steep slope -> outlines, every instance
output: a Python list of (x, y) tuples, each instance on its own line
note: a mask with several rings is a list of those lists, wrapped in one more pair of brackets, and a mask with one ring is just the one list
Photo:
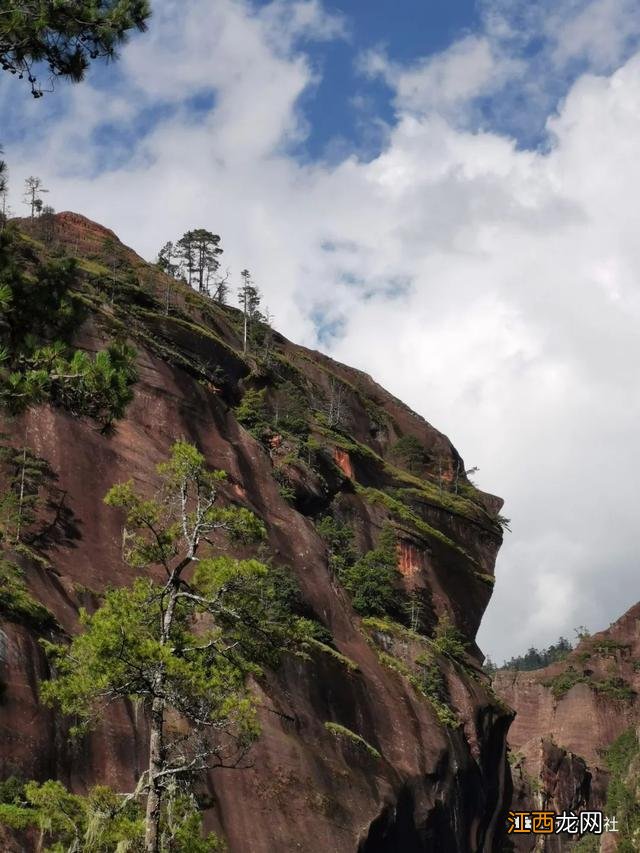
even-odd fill
[[(493, 680), (495, 690), (517, 713), (508, 735), (511, 753), (515, 809), (547, 808), (556, 812), (601, 809), (613, 813), (607, 805), (608, 770), (606, 751), (615, 741), (640, 723), (640, 604), (636, 604), (608, 629), (583, 639), (567, 658), (544, 669), (530, 672), (497, 672)], [(556, 837), (545, 839), (541, 836), (538, 842), (546, 842), (546, 846), (535, 848), (551, 851), (569, 850), (576, 839)], [(534, 849), (534, 839), (520, 836), (518, 850)], [(615, 838), (611, 834), (603, 837), (607, 849), (615, 849)]]
[[(512, 714), (495, 697), (480, 669), (481, 656), (473, 640), (492, 591), (494, 562), (501, 540), (500, 500), (480, 492), (466, 480), (463, 462), (447, 438), (362, 373), (288, 341), (257, 323), (249, 355), (242, 356), (240, 312), (211, 301), (145, 263), (108, 231), (78, 215), (65, 213), (48, 222), (46, 232), (23, 222), (23, 246), (31, 264), (64, 252), (78, 258), (76, 297), (87, 307), (86, 319), (75, 335), (75, 345), (94, 353), (117, 334), (136, 347), (138, 376), (133, 403), (111, 433), (58, 407), (43, 404), (1, 424), (13, 447), (29, 446), (52, 473), (43, 489), (46, 498), (27, 548), (9, 556), (22, 570), (31, 596), (51, 613), (59, 629), (39, 610), (0, 609), (0, 675), (4, 688), (0, 711), (0, 777), (58, 778), (79, 792), (98, 782), (131, 791), (146, 761), (144, 711), (123, 704), (110, 707), (95, 731), (80, 746), (68, 743), (66, 723), (38, 704), (38, 682), (49, 673), (37, 638), (77, 631), (79, 606), (95, 607), (106, 586), (130, 584), (133, 575), (122, 559), (121, 517), (102, 503), (110, 484), (130, 479), (151, 490), (156, 463), (166, 458), (171, 444), (182, 436), (200, 447), (210, 465), (228, 471), (227, 499), (253, 509), (264, 521), (269, 535), (265, 556), (293, 571), (301, 588), (301, 611), (324, 625), (326, 638), (308, 658), (292, 657), (256, 685), (263, 733), (245, 770), (218, 770), (205, 781), (206, 824), (222, 833), (234, 853), (437, 851), (491, 851), (499, 848), (510, 791), (504, 740)], [(327, 516), (351, 529), (358, 555), (375, 548), (385, 525), (395, 531), (400, 588), (411, 609), (393, 619), (360, 619), (338, 579), (320, 523)], [(444, 617), (468, 641), (466, 654), (455, 656), (432, 642)]]

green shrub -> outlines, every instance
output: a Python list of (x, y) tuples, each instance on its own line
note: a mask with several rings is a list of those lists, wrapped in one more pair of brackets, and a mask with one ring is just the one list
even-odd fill
[(578, 672), (571, 664), (565, 671), (542, 683), (551, 689), (552, 695), (557, 699), (561, 698), (574, 686), (579, 683), (584, 683), (588, 682), (588, 678), (583, 674)]
[(14, 830), (24, 830), (37, 824), (37, 815), (33, 810), (14, 804), (8, 804), (2, 803), (0, 806), (0, 824)]
[(629, 684), (622, 677), (611, 677), (600, 681), (589, 682), (590, 686), (598, 693), (612, 699), (623, 701), (629, 701), (633, 699), (636, 694)]
[[(38, 828), (49, 851), (56, 853), (69, 850), (108, 851), (141, 849), (144, 836), (144, 820), (140, 804), (134, 800), (124, 803), (122, 796), (103, 786), (94, 787), (87, 796), (73, 795), (58, 781), (49, 780), (43, 783), (29, 782), (23, 786), (21, 803), (0, 803), (0, 824), (15, 830), (23, 830), (33, 826)], [(161, 816), (161, 830), (167, 849), (175, 853), (222, 853), (227, 848), (213, 833), (203, 837), (201, 816), (193, 799), (175, 790), (167, 796), (167, 804)]]
[(265, 389), (258, 390), (250, 388), (244, 394), (240, 403), (235, 409), (236, 419), (250, 432), (256, 437), (260, 437), (264, 431), (268, 426), (268, 418), (266, 410), (265, 395)]
[(609, 748), (606, 753), (606, 762), (611, 774), (607, 791), (607, 812), (616, 816), (618, 820), (619, 836), (618, 851), (637, 851), (636, 842), (640, 834), (640, 804), (637, 798), (637, 766), (640, 755), (640, 746), (635, 729), (628, 729)]
[(458, 719), (450, 704), (450, 699), (444, 675), (435, 656), (428, 652), (416, 658), (416, 663), (420, 666), (419, 685), (420, 691), (429, 699), (439, 721), (447, 727), (455, 728), (459, 723)]
[(295, 435), (306, 436), (309, 430), (308, 422), (310, 409), (308, 400), (300, 387), (288, 379), (278, 387), (276, 395), (277, 417), (273, 422), (274, 429), (291, 433)]
[(344, 739), (354, 744), (358, 747), (363, 749), (372, 757), (379, 760), (382, 757), (379, 751), (376, 749), (363, 738), (348, 728), (339, 724), (332, 722), (325, 722), (324, 726), (331, 734), (340, 739)]
[(622, 701), (630, 701), (636, 694), (629, 684), (619, 676), (601, 680), (596, 680), (578, 671), (571, 664), (566, 670), (549, 680), (543, 682), (544, 686), (549, 687), (554, 697), (560, 700), (575, 684), (584, 683), (593, 691), (610, 699)]
[(393, 461), (411, 472), (418, 472), (423, 469), (427, 461), (427, 453), (419, 440), (411, 435), (404, 435), (393, 446), (390, 454)]
[(6, 779), (0, 781), (0, 804), (19, 804), (24, 802), (25, 796), (24, 784), (18, 777), (11, 776)]
[(0, 402), (12, 413), (21, 412), (31, 405), (47, 402), (62, 406), (75, 415), (94, 418), (106, 427), (122, 416), (132, 397), (131, 388), (137, 377), (134, 365), (135, 352), (125, 344), (113, 343), (106, 350), (91, 357), (82, 351), (73, 351), (69, 343), (84, 318), (83, 301), (71, 292), (78, 278), (75, 261), (68, 258), (43, 264), (33, 253), (26, 251), (17, 234), (10, 228), (0, 234), (0, 297), (3, 307), (3, 323), (0, 327)]
[(380, 616), (397, 614), (402, 608), (402, 596), (398, 589), (399, 573), (397, 569), (396, 536), (392, 527), (386, 527), (381, 534), (378, 547), (368, 552), (354, 563), (345, 567), (339, 574), (340, 580), (350, 596), (354, 609), (363, 616)]
[(328, 552), (330, 569), (339, 575), (349, 567), (353, 565), (356, 560), (353, 529), (349, 524), (331, 516), (324, 516), (315, 523), (317, 532), (326, 544)]
[(451, 620), (449, 614), (441, 614), (438, 620), (432, 642), (433, 647), (437, 652), (460, 662), (464, 663), (466, 659), (466, 650), (468, 643), (464, 636), (455, 626)]
[(9, 620), (26, 624), (38, 631), (43, 632), (57, 628), (57, 623), (52, 613), (32, 597), (23, 578), (23, 573), (19, 567), (5, 560), (0, 559), (0, 613)]

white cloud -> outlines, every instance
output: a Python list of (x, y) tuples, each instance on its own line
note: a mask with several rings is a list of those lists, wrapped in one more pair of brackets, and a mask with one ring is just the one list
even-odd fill
[(521, 64), (495, 53), (489, 38), (470, 35), (456, 42), (447, 50), (432, 57), (428, 57), (408, 67), (392, 61), (380, 50), (369, 51), (360, 58), (359, 65), (362, 72), (370, 76), (381, 76), (395, 92), (395, 104), (400, 111), (423, 113), (435, 110), (448, 113), (453, 110), (459, 110), (474, 98), (493, 92), (515, 73)]
[[(368, 163), (348, 154), (335, 164), (301, 164), (287, 154), (287, 145), (307, 132), (298, 97), (316, 82), (316, 72), (297, 39), (344, 37), (345, 23), (325, 14), (319, 3), (280, 1), (258, 13), (245, 3), (161, 0), (151, 32), (124, 50), (116, 98), (105, 98), (88, 84), (56, 93), (63, 110), (48, 117), (46, 137), (33, 131), (34, 106), (27, 100), (11, 118), (28, 129), (20, 143), (6, 146), (13, 175), (41, 173), (57, 208), (77, 209), (109, 226), (149, 258), (167, 240), (198, 224), (220, 231), (233, 270), (251, 267), (283, 332), (310, 345), (315, 341), (314, 313), (342, 323), (344, 337), (331, 342), (332, 353), (367, 370), (451, 437), (470, 465), (480, 465), (479, 484), (505, 497), (513, 528), (499, 560), (496, 594), (480, 638), (494, 659), (549, 642), (581, 622), (600, 628), (639, 598), (636, 562), (636, 486), (640, 465), (636, 434), (640, 410), (636, 366), (640, 360), (640, 244), (637, 225), (640, 54), (606, 76), (583, 73), (549, 122), (549, 151), (523, 151), (509, 138), (465, 123), (454, 123), (452, 104), (464, 112), (472, 99), (513, 75), (525, 89), (545, 82), (531, 79), (518, 48), (511, 57), (504, 46), (516, 41), (514, 17), (506, 18), (495, 2), (487, 33), (468, 37), (444, 53), (406, 69), (376, 58), (396, 92), (398, 114), (381, 154)], [(98, 175), (93, 140), (105, 118), (129, 126), (139, 108), (168, 103), (173, 110), (132, 148), (132, 159), (122, 168)], [(582, 38), (582, 61), (614, 62), (634, 33), (635, 15), (613, 48), (607, 26)], [(215, 92), (215, 109), (196, 116), (183, 105), (192, 94), (208, 90)], [(589, 4), (554, 4), (567, 34)], [(617, 20), (620, 0), (603, 14)], [(554, 41), (568, 52), (572, 36)]]

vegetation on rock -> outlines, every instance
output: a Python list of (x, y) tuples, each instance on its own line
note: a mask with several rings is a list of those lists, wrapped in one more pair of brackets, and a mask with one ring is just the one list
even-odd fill
[(87, 416), (96, 420), (106, 428), (122, 416), (132, 397), (132, 386), (137, 377), (134, 364), (135, 352), (123, 342), (114, 342), (92, 358), (85, 351), (71, 349), (71, 338), (84, 317), (82, 305), (72, 292), (76, 279), (76, 263), (70, 258), (42, 263), (26, 250), (18, 233), (7, 228), (0, 236), (0, 402), (10, 413), (18, 413), (30, 406), (45, 402), (60, 406), (77, 416)]
[[(0, 782), (0, 825), (16, 830), (26, 830), (32, 827), (39, 832), (39, 850), (45, 843), (47, 853), (65, 853), (72, 850), (87, 853), (141, 853), (144, 849), (144, 816), (139, 803), (134, 799), (127, 800), (107, 787), (96, 786), (85, 796), (70, 793), (60, 782), (51, 780), (41, 784), (32, 781), (25, 783), (14, 777)], [(160, 816), (161, 850), (173, 853), (222, 853), (226, 848), (213, 833), (203, 837), (201, 816), (195, 799), (174, 785), (169, 787)]]
[[(146, 798), (145, 851), (159, 853), (162, 814), (169, 781), (187, 783), (208, 767), (238, 766), (259, 732), (246, 678), (277, 662), (280, 651), (294, 640), (300, 625), (291, 615), (279, 586), (264, 563), (214, 555), (214, 538), (222, 532), (233, 538), (253, 542), (264, 533), (262, 524), (247, 509), (220, 505), (219, 488), (226, 476), (220, 471), (209, 471), (201, 454), (191, 444), (176, 442), (169, 461), (157, 467), (163, 485), (153, 498), (142, 497), (130, 482), (112, 487), (105, 502), (126, 512), (125, 552), (127, 561), (137, 571), (158, 567), (164, 579), (161, 583), (139, 578), (132, 588), (109, 590), (101, 607), (92, 615), (81, 613), (84, 631), (68, 645), (45, 644), (54, 665), (55, 678), (41, 686), (43, 699), (76, 718), (75, 732), (90, 726), (103, 703), (122, 697), (144, 702), (149, 710), (149, 764), (134, 795)], [(175, 717), (189, 724), (188, 734), (174, 726)]]

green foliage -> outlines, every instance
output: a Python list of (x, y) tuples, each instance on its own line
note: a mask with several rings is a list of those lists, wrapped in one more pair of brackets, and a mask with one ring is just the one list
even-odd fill
[(367, 502), (384, 506), (394, 518), (406, 525), (412, 530), (428, 539), (434, 539), (457, 552), (473, 565), (477, 567), (477, 562), (452, 540), (447, 536), (421, 519), (416, 513), (401, 501), (389, 494), (378, 489), (370, 487), (363, 487), (356, 484), (356, 491)]
[(627, 853), (637, 850), (637, 843), (640, 838), (640, 802), (638, 798), (638, 778), (640, 755), (640, 746), (635, 729), (629, 729), (618, 738), (607, 750), (606, 761), (611, 774), (607, 791), (607, 813), (617, 816), (619, 831), (618, 850)]
[(418, 678), (418, 688), (430, 701), (440, 723), (448, 727), (454, 728), (459, 725), (458, 719), (450, 704), (450, 699), (445, 678), (437, 659), (432, 652), (427, 652), (417, 658), (416, 662), (420, 667), (420, 674)]
[(620, 643), (609, 637), (605, 637), (598, 639), (593, 639), (589, 648), (592, 653), (596, 653), (605, 656), (615, 656), (617, 652), (623, 652), (628, 651), (630, 647), (629, 644)]
[(0, 804), (19, 804), (24, 801), (25, 796), (24, 787), (24, 782), (16, 776), (11, 776), (4, 780), (0, 780)]
[(31, 262), (32, 272), (24, 271), (29, 260), (21, 249), (17, 235), (7, 228), (0, 236), (0, 289), (4, 294), (5, 309), (0, 324), (0, 401), (11, 413), (19, 413), (31, 405), (48, 402), (61, 406), (77, 416), (88, 416), (107, 426), (123, 416), (125, 408), (132, 398), (131, 388), (137, 377), (134, 364), (135, 352), (125, 344), (116, 342), (93, 357), (82, 351), (73, 351), (68, 343), (82, 319), (81, 302), (70, 294), (76, 278), (76, 269), (74, 260), (64, 259), (44, 264)]
[(391, 450), (391, 458), (398, 464), (411, 472), (418, 472), (422, 470), (427, 460), (427, 455), (424, 448), (418, 439), (411, 435), (404, 435), (393, 446)]
[(376, 632), (407, 641), (424, 639), (420, 635), (400, 623), (385, 617), (381, 618), (377, 617), (368, 616), (362, 619), (362, 626)]
[(112, 60), (116, 55), (117, 47), (125, 41), (129, 31), (135, 28), (142, 31), (151, 12), (148, 0), (76, 0), (72, 3), (52, 3), (47, 0), (10, 0), (3, 9), (2, 32), (0, 38), (0, 66), (6, 71), (28, 80), (34, 97), (41, 97), (43, 92), (35, 76), (39, 66), (44, 67), (47, 77), (62, 77), (77, 81), (82, 79), (92, 60), (102, 57)]
[(337, 738), (346, 740), (351, 743), (364, 750), (372, 757), (378, 760), (382, 757), (379, 751), (376, 749), (363, 738), (348, 728), (339, 724), (332, 722), (325, 722), (324, 727)]
[(57, 623), (52, 613), (45, 607), (34, 599), (27, 587), (21, 569), (9, 561), (0, 558), (0, 614), (11, 621), (23, 623), (42, 633), (57, 628)]
[(565, 671), (544, 682), (545, 686), (549, 687), (553, 695), (556, 699), (560, 699), (574, 686), (579, 683), (589, 683), (589, 678), (583, 674), (577, 671), (571, 664)]
[(274, 468), (273, 473), (274, 478), (279, 485), (279, 492), (282, 498), (289, 503), (294, 504), (296, 497), (296, 491), (291, 481), (290, 476), (284, 466)]
[[(0, 785), (9, 787), (17, 793), (11, 801), (0, 803), (0, 824), (15, 830), (22, 830), (33, 827), (38, 829), (49, 853), (66, 853), (70, 850), (80, 850), (84, 853), (142, 853), (144, 846), (144, 820), (139, 800), (135, 798), (128, 799), (104, 786), (94, 787), (86, 797), (70, 793), (60, 782), (51, 780), (39, 784), (35, 782), (21, 783), (10, 779)], [(213, 833), (203, 837), (201, 816), (192, 797), (173, 786), (169, 791), (160, 819), (162, 849), (174, 853), (222, 853), (227, 848)]]
[(309, 414), (309, 403), (302, 389), (292, 381), (286, 380), (278, 387), (276, 396), (277, 416), (274, 420), (273, 425), (274, 429), (291, 433), (295, 435), (306, 436), (309, 430), (308, 422)]
[(432, 646), (437, 652), (459, 662), (464, 663), (466, 659), (466, 650), (468, 643), (464, 636), (454, 625), (449, 615), (445, 613), (440, 615), (436, 627), (434, 635), (432, 639)]
[(37, 819), (35, 813), (31, 810), (20, 806), (16, 804), (0, 804), (0, 825), (16, 830), (24, 830), (35, 825)]
[(41, 686), (42, 700), (76, 719), (72, 733), (87, 730), (107, 702), (126, 697), (150, 709), (149, 768), (145, 773), (147, 796), (147, 832), (157, 831), (159, 805), (166, 807), (169, 780), (190, 782), (196, 773), (218, 766), (236, 766), (259, 733), (253, 701), (246, 684), (248, 674), (259, 675), (263, 666), (276, 666), (283, 649), (303, 641), (304, 627), (290, 612), (296, 593), (291, 577), (256, 560), (217, 555), (212, 537), (220, 533), (248, 542), (264, 536), (264, 526), (245, 508), (218, 505), (224, 472), (207, 470), (203, 455), (189, 443), (176, 441), (168, 461), (157, 466), (162, 485), (152, 498), (139, 495), (131, 482), (112, 487), (105, 500), (109, 505), (121, 508), (126, 516), (124, 557), (135, 570), (154, 569), (164, 577), (162, 583), (139, 577), (131, 588), (107, 590), (102, 606), (91, 615), (81, 610), (82, 631), (67, 644), (42, 643), (53, 663), (54, 678)]
[(224, 252), (219, 245), (221, 237), (203, 228), (187, 231), (175, 244), (175, 253), (180, 262), (180, 267), (186, 276), (190, 286), (197, 286), (200, 293), (208, 293), (211, 276), (215, 274), (219, 267), (218, 257)]
[(381, 663), (406, 678), (415, 690), (428, 700), (439, 722), (445, 727), (454, 728), (458, 727), (459, 721), (454, 711), (448, 703), (448, 696), (444, 679), (437, 662), (430, 651), (418, 657), (416, 661), (418, 672), (414, 671), (406, 662), (387, 652), (378, 650), (377, 654)]
[[(445, 727), (456, 728), (460, 722), (451, 706), (446, 681), (438, 655), (440, 654), (433, 641), (428, 641), (419, 634), (394, 621), (385, 618), (367, 617), (362, 620), (362, 625), (371, 632), (374, 645), (381, 663), (406, 678), (412, 686), (419, 694), (428, 699), (439, 722)], [(402, 647), (406, 649), (409, 642), (422, 645), (424, 651), (419, 654), (411, 665), (388, 651), (391, 638), (402, 641)], [(460, 643), (459, 638), (455, 638), (456, 643)]]
[(343, 572), (354, 564), (356, 560), (356, 554), (354, 544), (354, 534), (351, 525), (331, 516), (327, 515), (319, 519), (315, 524), (317, 532), (326, 544), (329, 558), (329, 568), (339, 576)]
[(392, 527), (386, 527), (382, 533), (377, 547), (364, 555), (352, 565), (348, 565), (339, 573), (339, 578), (351, 598), (354, 609), (363, 616), (382, 616), (398, 613), (402, 608), (401, 594), (398, 588), (399, 576), (397, 568), (396, 536)]
[(249, 431), (256, 437), (260, 438), (265, 430), (269, 426), (269, 422), (265, 400), (265, 389), (258, 390), (250, 388), (245, 392), (241, 401), (235, 410), (236, 419)]
[(565, 671), (544, 682), (544, 685), (550, 688), (553, 695), (556, 699), (560, 699), (576, 684), (584, 683), (593, 691), (612, 700), (629, 701), (633, 699), (636, 694), (629, 684), (621, 677), (612, 677), (598, 681), (580, 671), (570, 664)]
[(4, 545), (21, 541), (29, 536), (30, 528), (36, 519), (36, 511), (40, 501), (39, 492), (46, 478), (50, 476), (50, 470), (46, 461), (36, 456), (30, 448), (15, 448), (8, 445), (0, 445), (0, 480), (2, 487), (0, 494), (0, 542)]
[(342, 654), (330, 645), (329, 645), (312, 637), (306, 640), (306, 645), (316, 648), (337, 661), (349, 671), (354, 672), (359, 671), (359, 666), (351, 659)]
[(572, 650), (572, 645), (566, 638), (560, 637), (558, 641), (547, 648), (539, 650), (532, 646), (524, 655), (514, 656), (497, 669), (504, 670), (508, 670), (531, 671), (543, 668), (554, 662), (564, 660)]

